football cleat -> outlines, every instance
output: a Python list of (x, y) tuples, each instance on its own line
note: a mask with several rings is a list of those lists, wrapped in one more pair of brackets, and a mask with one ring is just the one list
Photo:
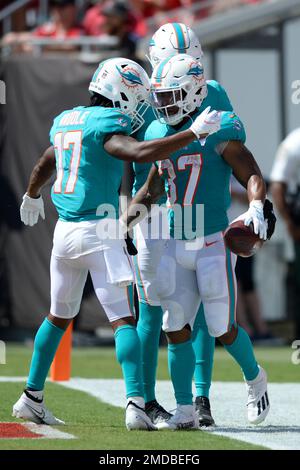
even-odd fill
[(201, 427), (205, 427), (214, 426), (215, 424), (214, 420), (211, 414), (210, 403), (209, 399), (207, 397), (203, 396), (197, 396), (196, 399), (195, 403), (196, 411), (198, 415), (199, 419), (199, 426)]
[(156, 425), (156, 424), (166, 420), (170, 419), (173, 415), (167, 411), (155, 400), (155, 399), (151, 401), (146, 403), (145, 407), (145, 411), (148, 417), (151, 419), (152, 423)]
[(156, 427), (159, 430), (184, 430), (199, 429), (199, 423), (198, 416), (195, 410), (194, 405), (178, 405), (175, 413), (172, 417), (167, 420), (157, 423)]
[(248, 395), (247, 409), (248, 417), (248, 421), (252, 424), (258, 424), (264, 421), (266, 417), (269, 412), (270, 406), (268, 394), (267, 389), (267, 375), (263, 368), (259, 367), (259, 373), (255, 380), (249, 381), (245, 381)]
[(126, 407), (126, 416), (125, 420), (127, 431), (136, 430), (144, 430), (151, 431), (156, 430), (156, 426), (152, 422), (150, 418), (146, 414), (145, 410), (132, 401), (130, 399)]
[(18, 401), (14, 404), (12, 416), (18, 418), (26, 420), (31, 421), (37, 424), (56, 425), (60, 425), (65, 424), (65, 422), (55, 417), (45, 406), (43, 398), (39, 399), (32, 395), (29, 391), (25, 390)]

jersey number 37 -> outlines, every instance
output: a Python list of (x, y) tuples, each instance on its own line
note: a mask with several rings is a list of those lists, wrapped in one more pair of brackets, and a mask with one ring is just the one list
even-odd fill
[(185, 189), (182, 203), (184, 206), (193, 204), (194, 198), (199, 184), (203, 161), (201, 154), (191, 154), (189, 155), (183, 155), (178, 158), (176, 163), (169, 159), (163, 160), (159, 162), (159, 173), (161, 174), (165, 171), (167, 171), (168, 187), (168, 201), (167, 205), (170, 206), (174, 205), (178, 200), (178, 194), (176, 182), (177, 175), (176, 172), (185, 171), (190, 166), (190, 173)]

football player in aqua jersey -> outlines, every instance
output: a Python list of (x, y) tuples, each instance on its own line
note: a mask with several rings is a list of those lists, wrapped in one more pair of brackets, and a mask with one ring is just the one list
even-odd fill
[[(135, 237), (138, 253), (134, 260), (139, 301), (139, 319), (137, 329), (141, 343), (143, 359), (143, 368), (146, 408), (147, 413), (154, 423), (172, 416), (157, 403), (155, 395), (155, 385), (159, 343), (162, 321), (162, 311), (156, 289), (156, 269), (162, 253), (164, 243), (160, 234), (156, 234), (154, 239), (146, 235), (157, 222), (159, 214), (158, 208), (154, 207), (151, 212), (151, 226), (146, 219), (135, 228)], [(193, 345), (196, 357), (196, 365), (195, 369), (196, 403), (200, 426), (208, 426), (214, 424), (210, 409), (209, 392), (211, 383), (215, 343), (215, 339), (209, 335), (201, 303), (194, 325), (193, 336)], [(169, 23), (160, 27), (150, 40), (148, 57), (153, 67), (172, 55), (180, 53), (186, 53), (198, 60), (202, 59), (203, 53), (199, 40), (193, 30), (184, 24), (176, 23)], [(207, 93), (200, 110), (209, 106), (213, 109), (227, 111), (232, 111), (232, 106), (224, 88), (216, 80), (208, 80), (200, 93)], [(151, 167), (151, 163), (143, 164), (132, 163), (134, 176), (132, 196), (142, 187), (146, 180)], [(155, 118), (152, 108), (149, 108), (144, 116), (145, 123), (134, 136), (142, 142), (147, 128)], [(165, 203), (165, 197), (161, 197), (160, 204)], [(130, 178), (127, 169), (127, 182)]]
[[(50, 312), (40, 327), (35, 337), (34, 348), (26, 389), (13, 408), (13, 416), (40, 423), (49, 424), (63, 424), (45, 406), (43, 396), (46, 377), (58, 346), (66, 328), (78, 312), (87, 275), (90, 271), (96, 294), (104, 309), (114, 331), (117, 357), (122, 369), (127, 391), (126, 425), (128, 429), (156, 429), (144, 410), (144, 396), (140, 344), (128, 300), (127, 287), (133, 280), (133, 273), (125, 248), (124, 237), (118, 227), (118, 194), (123, 172), (123, 160), (131, 161), (150, 162), (158, 158), (167, 158), (169, 154), (193, 141), (196, 134), (204, 136), (219, 129), (220, 121), (214, 112), (208, 114), (208, 110), (199, 118), (196, 127), (170, 138), (146, 142), (138, 142), (129, 135), (143, 124), (143, 114), (146, 108), (150, 89), (149, 78), (143, 68), (131, 60), (118, 58), (102, 62), (96, 71), (89, 86), (91, 95), (89, 107), (81, 106), (63, 112), (55, 118), (50, 133), (51, 146), (46, 150), (34, 168), (20, 210), (22, 221), (27, 225), (34, 226), (40, 217), (45, 218), (43, 201), (40, 190), (56, 170), (56, 180), (52, 188), (52, 200), (57, 210), (59, 218), (55, 229), (50, 269), (51, 277), (51, 303)], [(215, 120), (211, 125), (205, 121), (215, 116)]]
[[(149, 209), (164, 192), (166, 183), (168, 196), (170, 239), (166, 243), (157, 272), (157, 292), (163, 311), (163, 329), (167, 334), (169, 369), (175, 393), (177, 408), (175, 415), (156, 425), (160, 429), (197, 428), (198, 417), (193, 404), (192, 381), (195, 365), (195, 355), (192, 344), (192, 330), (201, 300), (209, 335), (218, 338), (242, 369), (248, 390), (248, 420), (256, 425), (264, 420), (269, 410), (266, 373), (257, 363), (248, 334), (236, 323), (236, 283), (234, 271), (236, 256), (227, 249), (224, 243), (223, 232), (228, 225), (227, 210), (230, 203), (230, 177), (232, 173), (248, 191), (249, 210), (240, 217), (247, 224), (253, 222), (255, 231), (264, 240), (267, 236), (267, 223), (264, 218), (263, 208), (266, 195), (265, 184), (258, 166), (250, 151), (245, 146), (245, 131), (242, 123), (234, 112), (221, 112), (221, 130), (207, 138), (204, 144), (196, 139), (184, 148), (173, 152), (170, 158), (153, 164), (146, 182), (133, 199), (126, 217), (126, 223), (131, 225), (135, 218), (135, 204), (143, 204)], [(162, 138), (186, 129), (203, 109), (197, 105), (204, 79), (202, 65), (189, 55), (181, 54), (165, 60), (155, 67), (152, 76), (152, 92), (158, 118), (147, 129), (145, 139)], [(197, 215), (203, 210), (203, 219)]]

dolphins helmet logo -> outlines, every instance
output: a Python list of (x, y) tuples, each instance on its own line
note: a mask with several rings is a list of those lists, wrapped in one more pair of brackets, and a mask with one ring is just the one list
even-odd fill
[(190, 66), (190, 70), (186, 74), (194, 77), (196, 81), (202, 81), (204, 77), (204, 75), (203, 77), (204, 71), (201, 65), (197, 62), (192, 62)]
[(129, 66), (128, 66), (123, 69), (117, 66), (118, 67), (116, 67), (122, 78), (123, 83), (129, 88), (134, 88), (140, 85), (144, 85), (137, 71), (133, 68)]

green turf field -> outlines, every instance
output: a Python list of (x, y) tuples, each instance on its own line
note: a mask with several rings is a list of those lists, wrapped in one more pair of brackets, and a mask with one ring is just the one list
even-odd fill
[[(263, 448), (235, 440), (198, 431), (156, 432), (127, 432), (124, 426), (124, 410), (101, 402), (85, 393), (64, 388), (56, 384), (48, 383), (47, 388), (46, 399), (48, 407), (58, 416), (66, 420), (67, 425), (60, 429), (75, 435), (76, 439), (67, 441), (61, 440), (42, 440), (34, 439), (0, 440), (0, 449), (150, 449), (195, 449), (254, 449)], [(112, 348), (83, 348), (73, 350), (72, 362), (72, 377), (99, 378), (120, 378), (121, 374)], [(296, 382), (299, 378), (299, 368), (291, 363), (291, 348), (257, 348), (256, 352), (261, 365), (268, 370), (269, 382)], [(7, 365), (0, 365), (0, 376), (26, 376), (32, 349), (21, 346), (7, 346)], [(219, 381), (241, 381), (241, 372), (227, 353), (221, 348), (217, 348), (215, 357), (214, 380)], [(23, 384), (3, 382), (0, 385), (1, 394), (0, 415), (0, 422), (16, 421), (11, 416), (11, 407), (21, 394)], [(163, 349), (160, 354), (158, 379), (168, 379), (166, 351)]]

